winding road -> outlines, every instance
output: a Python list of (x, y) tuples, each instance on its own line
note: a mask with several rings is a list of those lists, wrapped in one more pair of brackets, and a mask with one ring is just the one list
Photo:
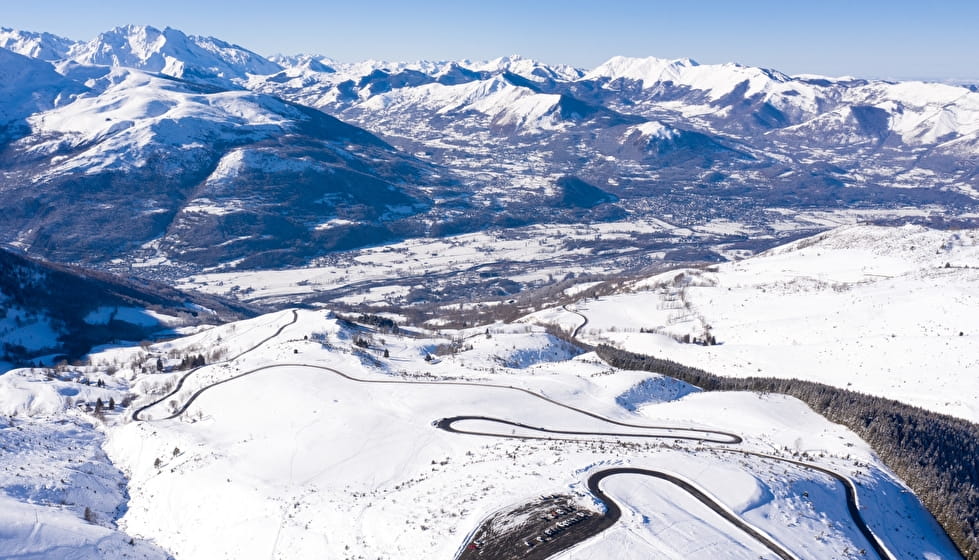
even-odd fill
[(575, 310), (570, 309), (567, 305), (562, 305), (563, 309), (568, 312), (579, 316), (583, 321), (571, 332), (570, 338), (577, 339), (580, 332), (589, 322), (587, 317), (581, 313)]
[(591, 475), (587, 481), (588, 490), (606, 505), (605, 517), (609, 520), (609, 525), (614, 524), (621, 516), (621, 509), (600, 487), (600, 483), (607, 478), (618, 475), (627, 474), (634, 474), (647, 476), (663, 480), (673, 484), (683, 490), (763, 545), (783, 560), (799, 560), (798, 558), (759, 530), (745, 522), (709, 496), (688, 482), (674, 475), (660, 471), (642, 468), (626, 467), (621, 467), (602, 470)]
[[(168, 416), (157, 418), (143, 418), (146, 411), (176, 396), (190, 377), (202, 369), (217, 364), (211, 364), (188, 370), (167, 395), (134, 410), (131, 417), (135, 421), (162, 421), (179, 417), (204, 393), (216, 387), (244, 377), (279, 368), (306, 368), (328, 372), (356, 383), (391, 385), (442, 386), (466, 386), (519, 392), (548, 403), (615, 426), (654, 431), (650, 433), (606, 432), (565, 430), (528, 425), (516, 421), (480, 416), (458, 416), (439, 419), (432, 423), (438, 428), (450, 433), (519, 440), (535, 439), (581, 441), (581, 436), (628, 438), (646, 438), (684, 440), (722, 445), (738, 445), (744, 440), (737, 434), (717, 430), (634, 424), (617, 420), (555, 400), (531, 390), (509, 385), (455, 381), (434, 381), (391, 379), (365, 379), (352, 376), (330, 367), (304, 363), (277, 363), (258, 367), (201, 387), (192, 393)], [(679, 487), (784, 560), (799, 559), (758, 529), (749, 524), (711, 497), (677, 476), (666, 472), (642, 468), (620, 467), (596, 471), (587, 478), (588, 489), (606, 508), (599, 532), (613, 525), (621, 516), (622, 510), (600, 487), (601, 482), (610, 477), (623, 474), (639, 474), (667, 481)], [(727, 448), (711, 447), (719, 451), (759, 457), (800, 466), (828, 475), (843, 484), (849, 513), (853, 521), (881, 559), (896, 560), (861, 517), (855, 484), (849, 478), (824, 467), (771, 455)], [(220, 363), (230, 363), (253, 351), (282, 334), (284, 330), (298, 321), (298, 311), (292, 310), (291, 320), (251, 347)], [(468, 430), (455, 425), (467, 421), (480, 421), (493, 423), (511, 429), (511, 433)], [(587, 323), (587, 317), (565, 308), (570, 312), (580, 315), (584, 320), (572, 333), (573, 338)], [(517, 428), (543, 434), (539, 436), (513, 433)], [(573, 544), (595, 536), (587, 533)]]
[[(201, 369), (215, 365), (214, 363), (190, 369), (179, 379), (174, 389), (159, 399), (134, 410), (132, 414), (132, 420), (137, 421), (145, 420), (140, 417), (143, 412), (163, 402), (179, 393), (188, 378)], [(281, 335), (284, 330), (298, 321), (298, 310), (291, 310), (291, 320), (281, 326), (271, 335), (261, 340), (251, 347), (228, 359), (217, 363), (230, 363), (251, 352)], [(182, 414), (198, 394), (209, 388), (237, 379), (240, 375), (213, 384), (202, 389), (193, 395), (190, 401), (186, 402), (178, 411), (171, 415), (157, 420), (172, 419)]]
[[(667, 433), (636, 433), (560, 430), (533, 426), (513, 421), (481, 416), (456, 416), (435, 421), (436, 428), (452, 433), (493, 437), (501, 437), (509, 439), (557, 439), (553, 437), (509, 434), (497, 432), (488, 432), (460, 429), (453, 426), (457, 422), (471, 420), (485, 421), (506, 426), (550, 434), (581, 436), (605, 436), (621, 438), (645, 438), (691, 440), (722, 444), (736, 444), (742, 442), (742, 438), (735, 434), (711, 430), (633, 425), (616, 422), (615, 424), (651, 430), (661, 430)], [(581, 438), (574, 438), (570, 441), (582, 441)], [(477, 384), (471, 384), (475, 386), (485, 386)]]

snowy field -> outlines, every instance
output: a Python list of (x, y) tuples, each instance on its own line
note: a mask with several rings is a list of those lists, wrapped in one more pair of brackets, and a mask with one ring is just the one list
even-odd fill
[[(869, 545), (849, 517), (841, 485), (833, 479), (782, 460), (803, 459), (856, 481), (865, 519), (895, 558), (956, 558), (955, 550), (918, 503), (855, 434), (818, 416), (793, 398), (745, 393), (706, 393), (654, 374), (618, 371), (535, 328), (519, 324), (430, 336), (421, 332), (379, 333), (341, 322), (325, 311), (283, 311), (143, 348), (114, 348), (95, 355), (85, 372), (60, 371), (61, 379), (49, 380), (43, 371), (19, 370), (0, 376), (0, 404), (9, 424), (0, 434), (7, 449), (25, 429), (50, 442), (52, 458), (77, 453), (78, 441), (62, 433), (61, 423), (70, 418), (93, 448), (103, 441), (110, 467), (94, 448), (91, 454), (117, 488), (115, 493), (98, 490), (99, 499), (72, 498), (73, 505), (36, 498), (64, 476), (54, 462), (4, 460), (5, 516), (15, 516), (0, 538), (0, 556), (12, 557), (29, 541), (37, 558), (55, 557), (68, 541), (55, 531), (61, 524), (132, 537), (143, 557), (154, 557), (154, 544), (179, 559), (249, 558), (453, 558), (485, 517), (543, 494), (567, 494), (593, 512), (601, 509), (584, 485), (589, 475), (611, 466), (636, 466), (668, 472), (689, 481), (740, 518), (802, 558), (866, 558)], [(602, 484), (625, 512), (619, 525), (565, 553), (560, 558), (627, 558), (669, 553), (676, 558), (771, 558), (757, 542), (680, 491), (646, 478), (619, 474)], [(690, 440), (634, 437), (566, 436), (553, 439), (518, 439), (450, 433), (432, 425), (443, 417), (478, 415), (562, 430), (617, 432), (618, 427), (555, 403), (567, 404), (618, 422), (736, 433), (745, 439), (740, 445)], [(211, 364), (188, 374), (180, 390), (168, 396), (185, 372), (166, 371), (186, 356), (206, 354)], [(98, 418), (78, 407), (96, 398), (133, 401)], [(125, 558), (132, 546), (104, 550), (78, 545), (76, 558)], [(98, 527), (83, 521), (85, 500), (96, 505)], [(454, 338), (456, 353), (435, 352)]]
[[(820, 230), (882, 217), (906, 217), (927, 215), (928, 209), (799, 212), (785, 209), (771, 209), (768, 223), (761, 225), (718, 219), (687, 227), (655, 218), (634, 218), (616, 222), (572, 225), (551, 224), (465, 234), (432, 239), (420, 238), (334, 254), (319, 260), (304, 268), (262, 271), (207, 271), (180, 279), (177, 288), (226, 296), (252, 303), (283, 304), (326, 294), (348, 304), (411, 304), (410, 289), (459, 280), (466, 273), (491, 272), (505, 279), (531, 286), (540, 286), (565, 278), (569, 273), (579, 276), (617, 274), (636, 267), (667, 264), (667, 248), (675, 249), (691, 244), (702, 244), (728, 258), (738, 258), (750, 255), (750, 250), (729, 248), (720, 241), (727, 235), (749, 235), (756, 239), (772, 239), (777, 235), (800, 231)], [(659, 249), (652, 251), (643, 249), (650, 235), (659, 237)], [(607, 247), (598, 251), (587, 244), (602, 243)], [(145, 266), (162, 264), (156, 260), (146, 262)]]
[[(975, 421), (979, 420), (979, 344), (979, 314), (979, 231), (937, 231), (914, 226), (895, 228), (856, 226), (841, 228), (743, 260), (705, 269), (674, 271), (625, 286), (622, 294), (581, 302), (571, 307), (589, 319), (579, 335), (588, 341), (612, 343), (625, 349), (664, 357), (722, 375), (802, 378), (883, 396)], [(581, 317), (560, 308), (535, 314), (534, 321), (559, 323), (569, 330), (582, 322)], [(685, 336), (704, 338), (707, 332), (717, 340), (717, 346), (684, 345), (675, 339)]]

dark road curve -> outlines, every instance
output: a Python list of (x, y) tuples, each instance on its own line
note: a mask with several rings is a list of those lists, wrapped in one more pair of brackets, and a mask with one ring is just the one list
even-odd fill
[(569, 336), (573, 339), (577, 339), (580, 332), (589, 322), (587, 317), (580, 312), (569, 309), (568, 305), (562, 305), (563, 309), (568, 312), (577, 315), (582, 319), (582, 323), (575, 328)]
[(726, 509), (713, 499), (686, 481), (668, 473), (648, 469), (629, 467), (620, 467), (598, 471), (589, 476), (587, 483), (589, 491), (605, 504), (606, 510), (605, 517), (607, 521), (603, 525), (611, 526), (619, 520), (622, 513), (621, 509), (600, 487), (600, 483), (607, 478), (618, 475), (627, 474), (634, 474), (648, 476), (669, 482), (677, 486), (705, 505), (720, 516), (746, 533), (784, 560), (799, 560), (795, 556), (768, 537)]
[[(608, 436), (624, 438), (643, 438), (689, 440), (722, 444), (736, 444), (742, 441), (739, 435), (711, 430), (701, 430), (686, 428), (674, 428), (646, 426), (642, 429), (652, 429), (685, 432), (681, 435), (661, 434), (662, 433), (650, 434), (561, 430), (532, 426), (518, 422), (482, 416), (471, 415), (469, 416), (457, 416), (441, 419), (435, 422), (436, 427), (445, 431), (452, 433), (512, 439), (561, 439), (542, 436), (520, 435), (477, 431), (460, 429), (453, 426), (455, 422), (470, 420), (479, 420), (551, 434), (585, 436)], [(694, 436), (695, 433), (706, 434), (713, 434), (722, 438)], [(576, 438), (570, 441), (581, 441)]]
[[(844, 488), (847, 508), (852, 520), (881, 560), (896, 560), (896, 558), (870, 528), (865, 521), (860, 511), (855, 482), (850, 479), (830, 469), (812, 464), (762, 453), (732, 449), (726, 449), (716, 448), (717, 451), (760, 457), (804, 467), (827, 475), (841, 483)], [(588, 480), (589, 489), (597, 496), (599, 491), (597, 483), (604, 478), (603, 473), (619, 469), (610, 469), (593, 474)], [(571, 338), (576, 339), (580, 331), (588, 322), (588, 317), (577, 311), (570, 310), (567, 305), (563, 305), (564, 309), (581, 317), (583, 321), (572, 333)], [(608, 508), (614, 503), (603, 494), (603, 500)], [(594, 487), (591, 481), (597, 477)], [(607, 512), (612, 513), (611, 508)], [(615, 509), (619, 509), (616, 504)], [(621, 514), (620, 510), (617, 517)]]
[[(812, 464), (756, 452), (746, 451), (735, 451), (739, 454), (755, 456), (792, 464), (816, 471), (827, 475), (840, 482), (845, 490), (848, 512), (859, 530), (880, 558), (886, 560), (896, 560), (895, 556), (889, 551), (864, 521), (860, 511), (855, 484), (852, 480), (832, 470)], [(717, 451), (729, 451), (720, 449)]]
[[(638, 474), (650, 476), (671, 482), (752, 537), (781, 558), (788, 560), (798, 560), (796, 556), (724, 508), (714, 500), (686, 481), (664, 472), (634, 467), (618, 467), (597, 471), (588, 477), (587, 484), (589, 491), (604, 504), (606, 510), (603, 521), (598, 530), (582, 537), (578, 542), (584, 542), (613, 525), (621, 516), (621, 508), (599, 488), (599, 483), (606, 478), (620, 474)], [(861, 515), (855, 485), (852, 480), (827, 468), (808, 463), (762, 453), (726, 448), (710, 447), (715, 451), (762, 458), (774, 461), (791, 464), (825, 474), (838, 481), (844, 486), (847, 508), (853, 522), (881, 560), (897, 560), (872, 531)], [(517, 427), (550, 433), (584, 435), (615, 435), (637, 437), (633, 434), (620, 434), (562, 431), (542, 429), (515, 422), (479, 416), (459, 416), (438, 420), (436, 426), (448, 432), (487, 436), (508, 439), (556, 439), (550, 438), (458, 430), (452, 426), (453, 422), (464, 420), (487, 420)], [(672, 436), (648, 435), (644, 437), (667, 438)], [(681, 436), (675, 439), (689, 439)]]
[[(194, 373), (203, 368), (215, 365), (217, 364), (209, 364), (204, 366), (200, 366), (187, 371), (178, 381), (174, 389), (166, 395), (157, 400), (143, 406), (134, 410), (132, 414), (132, 420), (137, 421), (141, 420), (140, 416), (144, 411), (161, 403), (177, 394), (182, 388), (186, 380)], [(255, 350), (271, 340), (279, 336), (288, 327), (294, 324), (298, 321), (298, 312), (292, 309), (292, 317), (289, 322), (281, 326), (271, 335), (263, 339), (251, 347), (228, 359), (218, 363), (229, 363)], [(171, 419), (177, 417), (186, 409), (186, 405), (179, 411), (172, 415), (161, 419)], [(231, 379), (223, 381), (215, 384), (215, 385), (232, 380)]]

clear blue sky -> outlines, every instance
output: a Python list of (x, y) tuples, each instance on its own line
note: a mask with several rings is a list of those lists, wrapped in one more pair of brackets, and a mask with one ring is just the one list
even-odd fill
[(283, 0), (0, 0), (0, 26), (41, 31), (87, 40), (114, 26), (132, 23), (174, 27), (188, 33), (215, 36), (263, 54), (309, 52), (347, 61), (374, 58), (395, 60), (485, 58), (517, 53), (547, 62), (592, 67), (617, 54), (633, 56), (690, 57), (704, 63), (735, 62), (778, 69), (785, 72), (896, 78), (979, 79), (979, 0), (811, 0), (673, 0), (665, 3), (658, 0), (481, 0), (349, 0), (343, 1)]

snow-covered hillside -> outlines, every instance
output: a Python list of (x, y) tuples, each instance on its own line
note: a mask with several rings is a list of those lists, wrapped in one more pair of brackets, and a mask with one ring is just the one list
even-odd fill
[[(85, 90), (82, 85), (75, 83), (61, 75), (48, 63), (18, 54), (5, 48), (0, 48), (0, 95), (4, 99), (0, 106), (0, 135), (0, 142), (9, 140), (10, 133), (3, 129), (20, 120), (25, 119), (37, 113), (68, 103)], [(26, 126), (20, 125), (13, 131), (13, 135), (26, 134)], [(29, 83), (31, 87), (25, 87)]]
[[(79, 444), (59, 432), (58, 418), (90, 419), (98, 429), (83, 428), (93, 442), (104, 436), (107, 455), (128, 478), (128, 495), (114, 515), (99, 509), (99, 522), (156, 544), (178, 558), (453, 558), (466, 547), (483, 518), (549, 494), (567, 495), (576, 507), (598, 516), (600, 508), (586, 488), (586, 478), (610, 467), (641, 467), (682, 477), (741, 520), (800, 557), (863, 558), (871, 546), (849, 515), (842, 485), (834, 478), (785, 461), (811, 462), (857, 482), (862, 517), (894, 558), (956, 558), (955, 551), (925, 511), (859, 439), (790, 398), (751, 394), (705, 394), (652, 374), (618, 371), (534, 328), (519, 324), (429, 335), (417, 331), (381, 332), (342, 321), (325, 311), (285, 311), (140, 348), (116, 348), (92, 355), (91, 365), (53, 373), (25, 370), (0, 376), (0, 410), (18, 413), (0, 433), (5, 447), (26, 430), (37, 435), (55, 457)], [(563, 554), (561, 558), (633, 557), (670, 551), (688, 558), (768, 558), (769, 550), (682, 491), (644, 477), (616, 475), (602, 485), (626, 513), (608, 534)], [(34, 535), (52, 535), (56, 523), (82, 524), (79, 508), (32, 502), (26, 496), (57, 483), (56, 465), (3, 462), (21, 475), (4, 484), (18, 520), (39, 510)], [(434, 421), (467, 414), (488, 418), (454, 421), (453, 429), (493, 435), (470, 435), (438, 429)], [(26, 538), (27, 527), (0, 542), (0, 555), (12, 555)], [(38, 554), (52, 554), (64, 541), (53, 536), (31, 540)], [(77, 558), (123, 558), (122, 551), (76, 548)], [(116, 407), (96, 416), (77, 407), (113, 397)], [(195, 370), (177, 371), (181, 358), (201, 354), (210, 365)], [(531, 426), (604, 433), (611, 435), (539, 434)], [(43, 409), (29, 406), (40, 387), (49, 387)], [(524, 427), (501, 426), (491, 418), (520, 422)], [(659, 428), (616, 426), (604, 419)], [(740, 444), (713, 430), (744, 437)]]
[(690, 59), (667, 60), (654, 57), (638, 58), (616, 56), (585, 74), (581, 80), (630, 80), (639, 82), (644, 89), (651, 89), (669, 84), (673, 87), (681, 87), (704, 93), (708, 102), (715, 102), (733, 94), (747, 98), (758, 96), (779, 109), (793, 112), (810, 113), (818, 110), (820, 97), (825, 95), (817, 86), (800, 82), (780, 72), (732, 63), (716, 65), (702, 65)]
[[(8, 210), (2, 239), (43, 257), (74, 262), (98, 260), (102, 266), (120, 257), (129, 260), (137, 253), (154, 257), (227, 262), (256, 256), (263, 251), (252, 244), (257, 236), (267, 248), (281, 249), (284, 242), (300, 252), (315, 253), (342, 242), (345, 235), (358, 238), (358, 228), (378, 220), (393, 220), (421, 211), (429, 204), (415, 185), (442, 182), (427, 165), (399, 152), (372, 134), (317, 111), (273, 96), (242, 90), (224, 90), (127, 67), (60, 64), (61, 76), (50, 64), (0, 49), (1, 90), (9, 94), (0, 106), (6, 167), (0, 179), (0, 206)], [(314, 229), (354, 206), (358, 219), (340, 233)], [(231, 174), (235, 179), (235, 189), (219, 188)], [(303, 237), (318, 237), (301, 249)]]
[[(973, 373), (979, 365), (976, 338), (979, 334), (979, 319), (973, 311), (979, 306), (979, 233), (974, 230), (932, 230), (916, 226), (896, 228), (851, 225), (780, 247), (752, 258), (705, 269), (678, 270), (632, 284), (622, 294), (577, 303), (576, 309), (589, 319), (580, 336), (592, 341), (607, 340), (632, 351), (654, 354), (726, 376), (763, 376), (806, 379), (887, 397), (975, 421), (979, 420), (979, 381)], [(542, 320), (562, 320), (569, 328), (581, 319), (561, 309), (542, 314)], [(704, 339), (706, 335), (716, 338), (717, 346), (678, 343), (683, 336)]]

